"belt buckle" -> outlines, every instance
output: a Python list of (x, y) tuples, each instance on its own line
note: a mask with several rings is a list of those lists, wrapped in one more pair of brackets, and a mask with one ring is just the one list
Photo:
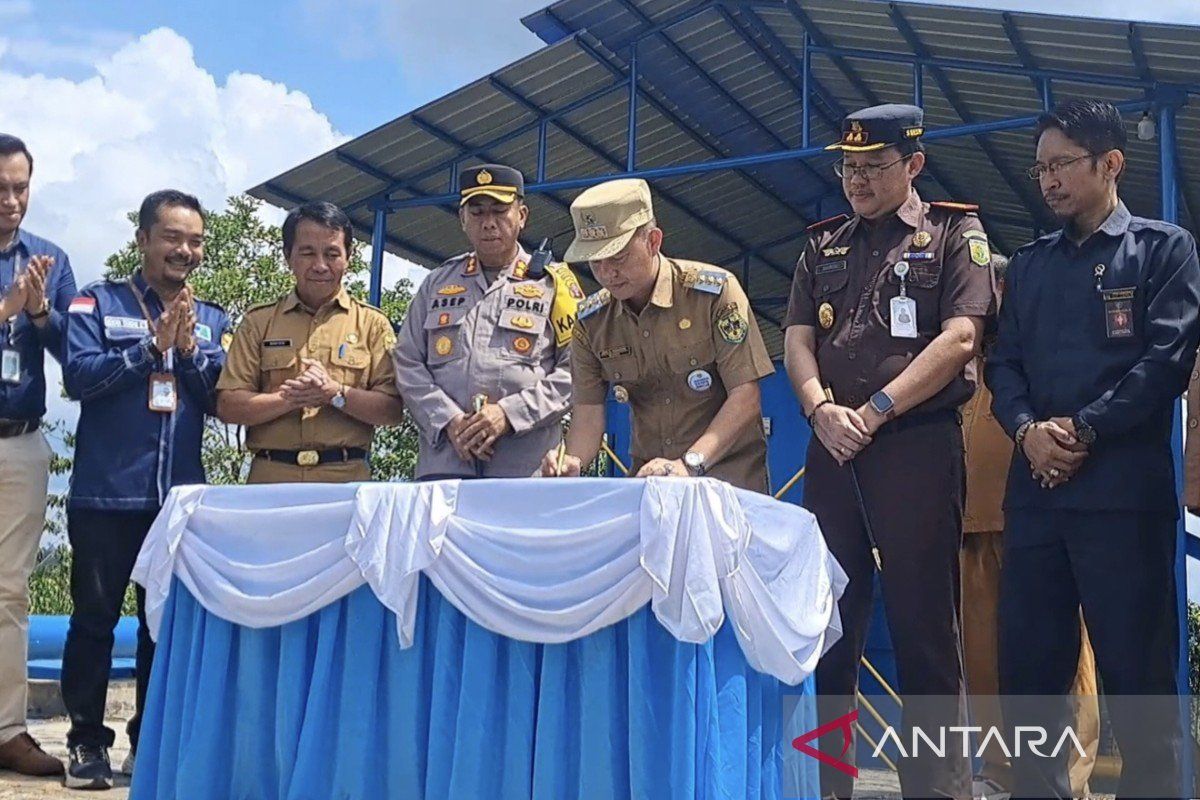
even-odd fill
[(319, 452), (315, 450), (304, 450), (297, 453), (297, 465), (304, 467), (309, 467), (318, 466), (320, 459)]

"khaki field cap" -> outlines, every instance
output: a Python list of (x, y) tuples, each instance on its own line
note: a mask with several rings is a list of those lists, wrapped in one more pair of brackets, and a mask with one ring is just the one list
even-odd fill
[(564, 260), (573, 263), (602, 260), (616, 255), (629, 243), (637, 229), (654, 219), (650, 189), (646, 181), (639, 179), (621, 179), (607, 182), (587, 189), (575, 199), (570, 208), (576, 236), (564, 255)]

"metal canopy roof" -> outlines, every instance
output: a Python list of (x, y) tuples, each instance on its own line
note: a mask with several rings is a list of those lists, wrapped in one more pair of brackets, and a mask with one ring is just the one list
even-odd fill
[[(725, 265), (743, 276), (773, 354), (781, 349), (777, 327), (806, 225), (844, 208), (839, 185), (820, 146), (835, 139), (838, 120), (847, 111), (874, 103), (920, 101), (927, 113), (930, 167), (918, 186), (927, 198), (977, 202), (997, 249), (1008, 252), (1054, 224), (1023, 171), (1032, 161), (1031, 118), (1057, 97), (1090, 96), (1121, 103), (1132, 128), (1145, 109), (1155, 115), (1160, 134), (1151, 142), (1132, 137), (1122, 194), (1134, 214), (1161, 215), (1160, 163), (1171, 164), (1182, 191), (1180, 222), (1200, 230), (1200, 108), (1187, 105), (1188, 96), (1200, 93), (1200, 29), (871, 0), (562, 0), (523, 21), (548, 44), (542, 50), (251, 189), (251, 194), (287, 209), (308, 199), (327, 199), (347, 209), (364, 239), (375, 231), (388, 250), (428, 266), (465, 249), (453, 198), (459, 167), (490, 160), (520, 167), (531, 187), (529, 243), (551, 236), (558, 254), (572, 237), (567, 205), (582, 187), (614, 174), (639, 173), (651, 180), (668, 253)], [(1159, 144), (1174, 138), (1178, 158), (1162, 157)], [(628, 88), (633, 76), (638, 99), (631, 115)]]

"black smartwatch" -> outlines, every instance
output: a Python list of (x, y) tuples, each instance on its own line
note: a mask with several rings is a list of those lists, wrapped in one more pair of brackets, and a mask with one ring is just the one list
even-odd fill
[(1090, 446), (1096, 441), (1097, 435), (1095, 429), (1080, 418), (1079, 414), (1072, 417), (1072, 421), (1075, 431), (1077, 440), (1085, 445)]

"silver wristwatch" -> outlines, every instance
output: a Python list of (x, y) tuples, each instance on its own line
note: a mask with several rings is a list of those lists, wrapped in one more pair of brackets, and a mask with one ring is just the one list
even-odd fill
[(683, 456), (683, 461), (688, 470), (696, 477), (702, 477), (706, 474), (705, 457), (701, 452), (690, 450)]
[(339, 387), (338, 392), (330, 399), (330, 405), (334, 408), (340, 410), (344, 409), (346, 402), (346, 388), (344, 385)]

